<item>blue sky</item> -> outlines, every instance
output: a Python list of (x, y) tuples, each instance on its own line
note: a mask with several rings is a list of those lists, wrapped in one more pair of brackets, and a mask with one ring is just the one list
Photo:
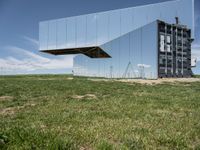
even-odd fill
[[(39, 44), (38, 39), (39, 35), (38, 23), (41, 21), (85, 14), (115, 9), (147, 4), (168, 1), (166, 0), (101, 0), (0, 0), (0, 74), (21, 74), (26, 73), (30, 74), (37, 73), (71, 73), (73, 62), (73, 56), (61, 56), (57, 57), (41, 53), (38, 50), (38, 46)], [(200, 0), (195, 0), (195, 27), (196, 31), (195, 36), (196, 40), (193, 44), (193, 52), (194, 56), (198, 59), (198, 67), (194, 68), (194, 72), (200, 74)]]

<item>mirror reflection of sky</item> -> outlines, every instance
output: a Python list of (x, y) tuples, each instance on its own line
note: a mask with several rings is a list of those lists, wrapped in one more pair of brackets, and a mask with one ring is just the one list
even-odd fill
[[(86, 1), (78, 0), (62, 0), (58, 1), (54, 0), (33, 0), (35, 1), (27, 0), (15, 0), (17, 1), (9, 0), (1, 0), (0, 3), (0, 74), (4, 74), (8, 73), (12, 74), (19, 73), (71, 73), (73, 62), (74, 56), (61, 56), (57, 57), (45, 54), (38, 52), (39, 46), (38, 38), (39, 36), (39, 28), (38, 24), (40, 21), (67, 17), (93, 13), (96, 12), (105, 11), (114, 9), (130, 7), (134, 6), (160, 2), (163, 2), (167, 0), (117, 0), (119, 1), (111, 0), (100, 0), (102, 1), (94, 0), (84, 0)], [(200, 0), (195, 0), (195, 36), (196, 40), (193, 44), (193, 51), (194, 57), (198, 58), (198, 67), (194, 69), (194, 73), (200, 73)]]
[[(157, 21), (155, 21), (149, 24), (148, 24), (119, 37), (104, 44), (99, 46), (104, 50), (110, 54), (113, 58), (103, 59), (91, 59), (83, 55), (77, 56), (74, 61), (74, 71), (75, 75), (82, 76), (104, 77), (111, 78), (138, 78), (157, 79), (158, 72), (157, 71), (157, 50), (156, 52), (157, 44), (156, 45), (157, 37)], [(151, 38), (148, 36), (145, 35), (151, 35)]]

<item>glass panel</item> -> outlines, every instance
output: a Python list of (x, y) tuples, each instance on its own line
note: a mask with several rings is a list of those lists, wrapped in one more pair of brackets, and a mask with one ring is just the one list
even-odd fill
[(107, 12), (105, 13), (99, 13), (97, 16), (97, 28), (98, 26), (97, 33), (98, 37), (97, 41), (98, 45), (104, 44), (104, 43), (108, 41), (108, 37), (109, 33), (108, 34), (109, 30), (108, 31), (109, 23), (109, 13)]
[(57, 21), (57, 47), (58, 49), (62, 49), (66, 48), (67, 44), (67, 30), (66, 19), (60, 19), (58, 20)]
[(67, 18), (67, 47), (70, 48), (74, 48), (76, 45), (76, 18), (74, 17), (70, 18)]
[(88, 59), (88, 66), (89, 74), (88, 72), (89, 76), (93, 76), (94, 74), (93, 67), (94, 69), (93, 64), (94, 66), (93, 61), (93, 59)]
[(132, 69), (130, 65), (130, 42), (129, 44), (130, 38), (130, 34), (126, 34), (126, 35), (120, 38), (120, 45), (121, 43), (120, 50), (120, 68), (121, 74), (120, 74), (122, 78), (131, 78), (131, 75)]
[(84, 76), (88, 76), (88, 60), (90, 58), (84, 55), (83, 56), (84, 62), (83, 60), (84, 66)]
[(109, 59), (107, 58), (105, 59), (99, 59), (100, 63), (99, 61), (100, 69), (100, 76), (102, 77), (106, 77), (105, 74), (106, 74), (105, 71), (105, 67), (106, 63), (105, 65), (107, 59)]
[(96, 14), (89, 14), (91, 15), (87, 15), (87, 46), (96, 46), (97, 44), (97, 23)]
[(74, 57), (73, 66), (73, 71), (74, 75), (78, 75), (79, 68), (78, 65), (79, 67), (78, 59), (79, 55), (78, 55)]
[(142, 43), (142, 55), (143, 65), (142, 67), (144, 71), (144, 77), (147, 78), (152, 79), (156, 79), (157, 77), (157, 60), (158, 56), (157, 51), (157, 22), (154, 22), (142, 28), (142, 38), (143, 36)]
[(142, 49), (141, 43), (142, 45), (141, 40), (141, 29), (138, 29), (136, 30), (132, 33), (130, 34), (133, 34), (133, 41), (132, 41), (134, 46), (133, 53), (134, 54), (133, 61), (134, 72), (134, 76), (137, 78), (141, 77), (140, 67), (139, 67), (141, 63), (142, 65), (142, 51), (141, 47)]
[(47, 50), (48, 38), (48, 22), (41, 22), (39, 26), (39, 31), (40, 29), (39, 34), (40, 48), (40, 50)]
[(106, 50), (106, 54), (107, 53), (113, 58), (107, 58), (103, 60), (103, 67), (104, 77), (109, 78), (111, 78), (113, 76), (113, 72), (112, 59), (115, 58), (111, 53), (112, 53), (111, 46), (111, 42), (103, 45), (101, 45), (101, 47), (105, 52)]
[(134, 38), (135, 34), (133, 33), (136, 31), (132, 31), (134, 32), (131, 32), (129, 36), (130, 36), (130, 40), (129, 38), (130, 42), (130, 59), (129, 57), (130, 61), (130, 68), (132, 72), (132, 78), (136, 78), (137, 77), (137, 73), (134, 71), (136, 71), (136, 67), (135, 62), (136, 61), (135, 58), (136, 57), (134, 52), (136, 48), (135, 41), (134, 43)]
[(86, 16), (78, 16), (77, 19), (77, 45), (75, 46), (80, 47), (84, 47), (86, 42)]
[(51, 20), (53, 21), (49, 21), (49, 36), (48, 45), (48, 49), (56, 49), (56, 44), (57, 38), (56, 31), (57, 25), (57, 21), (55, 20)]
[(123, 35), (131, 31), (133, 27), (132, 26), (133, 19), (132, 14), (132, 9), (128, 8), (129, 9), (123, 9), (121, 12), (121, 34)]
[(116, 78), (119, 78), (121, 73), (120, 72), (121, 57), (120, 56), (120, 38), (117, 38), (117, 39), (111, 42), (111, 51), (108, 51), (111, 57), (112, 57), (111, 62), (112, 70), (113, 74), (112, 76)]
[(143, 26), (148, 23), (148, 19), (147, 12), (148, 9), (146, 7), (142, 6), (143, 7), (136, 7), (134, 10), (134, 20), (135, 28), (139, 28), (139, 27)]
[(112, 40), (120, 36), (121, 34), (121, 30), (120, 25), (121, 27), (120, 16), (120, 10), (115, 10), (117, 11), (112, 11), (110, 12), (109, 27), (109, 40)]
[(98, 64), (97, 59), (90, 59), (89, 67), (90, 73), (91, 76), (96, 77), (97, 75)]
[(89, 62), (90, 58), (89, 57), (85, 57), (85, 67), (86, 73), (85, 71), (85, 76), (89, 76), (90, 71), (89, 68), (89, 64), (90, 60)]
[(80, 75), (82, 75), (83, 77), (84, 73), (84, 62), (83, 64), (84, 58), (83, 59), (84, 55), (81, 54), (80, 56), (79, 65), (81, 66), (80, 69)]
[(103, 45), (104, 49), (112, 58), (108, 58), (108, 60), (109, 60), (107, 64), (109, 68), (110, 69), (106, 72), (109, 73), (109, 78), (114, 77), (116, 78), (118, 76), (119, 72), (119, 67), (120, 63), (119, 56), (119, 40), (117, 37), (117, 39), (107, 43), (108, 44)]

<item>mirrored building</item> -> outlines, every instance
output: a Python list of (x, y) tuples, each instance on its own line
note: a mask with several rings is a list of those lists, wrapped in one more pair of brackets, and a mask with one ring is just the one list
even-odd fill
[(192, 75), (191, 66), (191, 47), (192, 39), (194, 39), (194, 0), (176, 0), (166, 2), (141, 6), (102, 12), (91, 14), (72, 17), (53, 20), (40, 22), (39, 29), (40, 51), (56, 55), (65, 55), (76, 54), (74, 61), (73, 72), (75, 76), (88, 76), (95, 77), (118, 78), (140, 78), (155, 79), (165, 77), (189, 77)]

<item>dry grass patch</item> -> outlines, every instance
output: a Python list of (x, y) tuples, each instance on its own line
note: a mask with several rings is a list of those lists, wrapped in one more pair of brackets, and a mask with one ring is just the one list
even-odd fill
[(171, 112), (171, 111), (164, 109), (156, 109), (155, 112), (159, 114), (164, 114), (162, 113), (166, 114), (170, 114)]
[(178, 82), (183, 83), (187, 83), (200, 82), (200, 78), (166, 78), (154, 80), (144, 79), (98, 79), (88, 78), (88, 80), (96, 82), (100, 82), (105, 81), (105, 82), (114, 81), (126, 83), (137, 83), (147, 85), (155, 85), (167, 83), (173, 83), (171, 84)]
[(104, 79), (92, 78), (88, 78), (87, 80), (96, 82), (100, 82), (105, 81), (105, 82), (114, 81), (111, 79)]
[(13, 100), (13, 97), (11, 96), (0, 96), (0, 101), (9, 101)]
[(128, 79), (114, 80), (117, 81), (127, 83), (136, 83), (150, 85), (154, 85), (168, 83), (174, 83), (178, 82), (185, 83), (200, 82), (200, 78), (165, 78), (163, 79), (153, 80), (137, 79)]
[(92, 94), (87, 94), (85, 95), (73, 95), (72, 98), (75, 99), (81, 100), (82, 99), (97, 99), (96, 95)]
[(68, 77), (66, 78), (67, 77), (59, 79), (57, 78), (38, 78), (37, 80), (45, 81), (49, 81), (60, 80), (73, 80), (73, 77)]
[(15, 114), (16, 110), (16, 108), (14, 107), (10, 107), (8, 108), (7, 108), (0, 110), (0, 115), (11, 115)]
[(11, 107), (6, 108), (2, 109), (0, 109), (0, 115), (12, 115), (21, 110), (29, 107), (33, 107), (37, 105), (34, 103), (28, 103), (26, 104), (21, 106)]
[(67, 78), (67, 80), (74, 80), (72, 79), (74, 78), (71, 77)]

